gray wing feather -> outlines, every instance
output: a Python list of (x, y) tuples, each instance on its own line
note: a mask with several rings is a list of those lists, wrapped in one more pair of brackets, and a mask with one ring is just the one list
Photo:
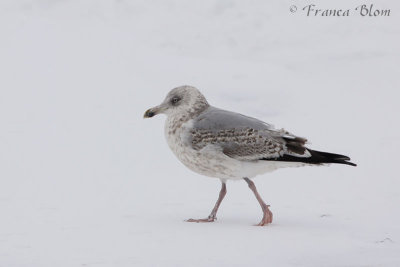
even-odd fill
[(216, 107), (209, 107), (197, 117), (195, 121), (194, 128), (215, 131), (230, 129), (236, 129), (251, 128), (255, 130), (273, 129), (273, 126), (257, 119), (253, 118), (237, 113), (215, 108)]
[(304, 146), (306, 139), (295, 136), (283, 130), (277, 130), (271, 125), (256, 119), (232, 112), (210, 107), (197, 117), (194, 121), (192, 130), (190, 132), (190, 141), (192, 146), (195, 150), (199, 150), (208, 145), (215, 145), (220, 147), (224, 154), (236, 159), (250, 161), (254, 160), (278, 158), (286, 154), (304, 157), (308, 156), (307, 151)]

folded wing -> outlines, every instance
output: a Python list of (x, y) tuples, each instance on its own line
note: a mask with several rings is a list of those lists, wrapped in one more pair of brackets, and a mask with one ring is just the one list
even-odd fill
[(355, 164), (348, 162), (349, 158), (342, 155), (316, 151), (311, 150), (305, 147), (306, 139), (301, 137), (296, 136), (282, 129), (278, 130), (271, 125), (256, 119), (232, 112), (210, 107), (194, 120), (192, 129), (190, 132), (190, 143), (194, 150), (199, 150), (209, 145), (215, 146), (228, 156), (243, 161), (270, 160), (297, 162), (303, 162), (311, 164), (332, 163), (337, 163), (353, 165)]

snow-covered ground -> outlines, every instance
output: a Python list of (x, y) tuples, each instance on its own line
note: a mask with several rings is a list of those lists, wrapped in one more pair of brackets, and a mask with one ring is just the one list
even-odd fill
[[(374, 6), (391, 9), (391, 17), (307, 17), (299, 10), (309, 2), (278, 0), (269, 1), (209, 0), (202, 1), (88, 0), (0, 0), (0, 267), (148, 266), (400, 266), (400, 183), (399, 172), (400, 128), (399, 123), (400, 1), (375, 1)], [(340, 166), (299, 168), (281, 170), (255, 178), (258, 190), (274, 211), (274, 223), (266, 227), (253, 227), (261, 218), (260, 207), (244, 181), (228, 183), (228, 194), (221, 206), (217, 222), (210, 224), (186, 223), (183, 219), (207, 216), (215, 202), (220, 187), (219, 180), (200, 176), (185, 168), (170, 151), (163, 136), (163, 116), (142, 120), (144, 110), (160, 103), (169, 89), (183, 84), (197, 86), (213, 105), (256, 117), (309, 139), (312, 148), (349, 155), (358, 167)], [(313, 2), (321, 8), (355, 8), (360, 2), (340, 0)], [(296, 13), (291, 13), (288, 8), (294, 4), (300, 8)]]

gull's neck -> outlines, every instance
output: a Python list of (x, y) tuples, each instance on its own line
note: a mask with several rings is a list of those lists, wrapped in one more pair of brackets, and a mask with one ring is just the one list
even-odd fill
[(185, 123), (192, 119), (196, 118), (197, 117), (203, 112), (210, 107), (210, 106), (203, 96), (204, 101), (197, 101), (196, 104), (185, 110), (178, 111), (168, 115), (166, 123), (166, 125), (168, 129), (169, 134), (174, 134), (176, 131), (178, 129)]

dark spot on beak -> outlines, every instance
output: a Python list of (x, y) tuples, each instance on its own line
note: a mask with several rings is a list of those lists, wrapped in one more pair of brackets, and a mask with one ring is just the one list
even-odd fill
[(150, 118), (154, 116), (156, 114), (150, 109), (146, 111), (144, 115), (144, 118)]

